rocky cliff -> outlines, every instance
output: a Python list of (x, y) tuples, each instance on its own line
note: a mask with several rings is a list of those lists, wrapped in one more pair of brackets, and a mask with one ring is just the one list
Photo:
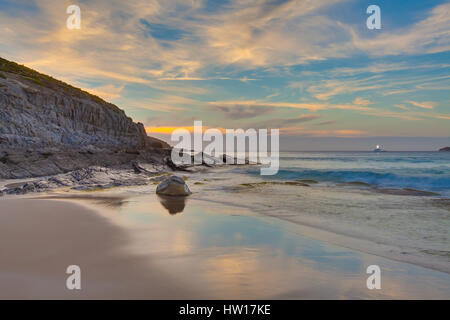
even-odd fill
[(144, 127), (141, 123), (135, 123), (118, 107), (82, 90), (13, 62), (0, 58), (0, 178), (19, 178), (60, 173), (93, 165), (102, 165), (107, 166), (124, 164), (136, 159), (143, 161), (159, 161), (162, 154), (167, 154), (168, 145), (160, 140), (147, 136)]

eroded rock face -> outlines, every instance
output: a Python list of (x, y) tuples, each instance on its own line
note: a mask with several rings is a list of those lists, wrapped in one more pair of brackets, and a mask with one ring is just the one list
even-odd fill
[(157, 186), (156, 193), (161, 195), (174, 196), (187, 196), (191, 194), (191, 192), (183, 179), (177, 176), (172, 176), (164, 180)]
[(158, 151), (169, 148), (165, 142), (146, 136), (145, 127), (140, 123), (134, 123), (132, 119), (126, 116), (125, 112), (116, 106), (88, 93), (35, 71), (0, 58), (0, 178), (20, 178), (56, 174), (78, 169), (93, 165), (113, 165), (126, 163), (134, 159), (142, 161), (150, 161), (153, 156), (158, 157)]
[(16, 147), (39, 147), (64, 146), (90, 146), (97, 147), (125, 145), (142, 148), (147, 144), (147, 137), (144, 127), (141, 123), (134, 123), (131, 118), (127, 117), (124, 112), (114, 105), (101, 101), (94, 101), (87, 96), (83, 97), (68, 95), (57, 88), (53, 90), (28, 82), (17, 75), (4, 73), (7, 79), (0, 78), (0, 140), (3, 145), (10, 145)]

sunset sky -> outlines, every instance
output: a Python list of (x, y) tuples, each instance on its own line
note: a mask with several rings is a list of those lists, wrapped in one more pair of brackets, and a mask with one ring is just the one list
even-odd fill
[[(194, 120), (202, 120), (205, 126), (223, 128), (281, 128), (282, 148), (286, 150), (359, 150), (372, 149), (377, 142), (392, 150), (433, 150), (450, 144), (450, 1), (317, 0), (313, 1), (201, 0), (170, 1), (134, 0), (122, 1), (100, 0), (92, 1), (0, 0), (0, 56), (18, 62), (82, 88), (116, 104), (135, 120), (144, 123), (150, 135), (168, 138), (171, 128), (192, 126)], [(370, 30), (366, 27), (367, 7), (376, 3), (381, 9), (382, 30)], [(81, 30), (68, 30), (66, 8), (73, 3), (81, 7)]]

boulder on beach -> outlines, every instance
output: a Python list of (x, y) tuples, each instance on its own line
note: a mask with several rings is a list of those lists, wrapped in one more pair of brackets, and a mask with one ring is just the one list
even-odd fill
[(187, 196), (191, 194), (191, 192), (183, 179), (177, 176), (170, 176), (164, 180), (157, 186), (156, 193), (158, 194), (172, 196)]

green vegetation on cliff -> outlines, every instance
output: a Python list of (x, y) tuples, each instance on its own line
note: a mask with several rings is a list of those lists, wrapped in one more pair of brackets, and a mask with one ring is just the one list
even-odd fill
[[(43, 87), (49, 88), (53, 90), (58, 89), (62, 90), (64, 93), (80, 98), (87, 98), (92, 100), (99, 104), (106, 105), (111, 108), (119, 108), (105, 101), (99, 97), (78, 88), (72, 86), (66, 83), (27, 67), (5, 59), (0, 57), (0, 71), (6, 72), (18, 75), (24, 79), (32, 82)], [(0, 73), (1, 79), (6, 77)]]

